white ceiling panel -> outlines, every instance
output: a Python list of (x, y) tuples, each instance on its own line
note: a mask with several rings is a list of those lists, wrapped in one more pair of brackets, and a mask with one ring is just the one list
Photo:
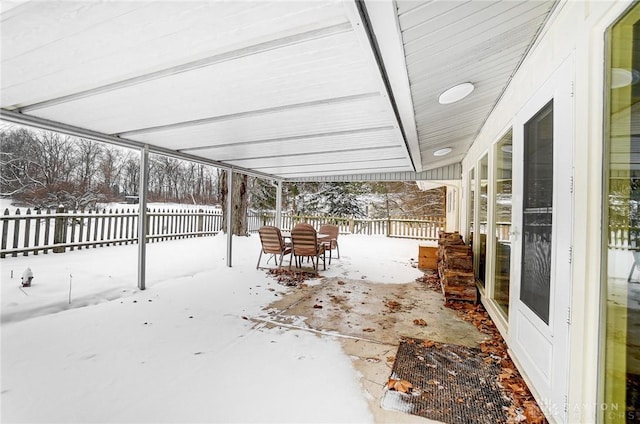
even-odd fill
[(333, 165), (342, 163), (344, 164), (362, 162), (369, 162), (373, 160), (395, 160), (397, 166), (406, 166), (406, 153), (399, 147), (383, 147), (359, 149), (353, 147), (346, 147), (343, 149), (327, 153), (321, 150), (315, 152), (311, 151), (305, 151), (301, 153), (296, 153), (280, 155), (276, 158), (260, 157), (231, 160), (234, 164), (264, 171), (271, 168), (289, 167), (294, 168), (305, 167), (309, 167), (317, 165)]
[[(342, 152), (380, 148), (399, 147), (388, 142), (389, 138), (394, 134), (394, 130), (382, 130), (350, 134), (337, 134), (315, 137), (300, 137), (283, 140), (266, 141), (259, 143), (251, 143), (239, 144), (230, 149), (226, 146), (205, 148), (198, 150), (197, 154), (225, 161), (238, 160), (267, 157), (274, 158), (278, 156), (316, 154), (321, 153)], [(409, 167), (408, 154), (407, 156), (407, 166)]]
[[(335, 167), (334, 163), (315, 163), (315, 164), (303, 166), (288, 166), (263, 168), (264, 171), (283, 175), (290, 177), (295, 176), (301, 176), (305, 174), (312, 174), (325, 172), (336, 168)], [(351, 170), (361, 172), (362, 169), (369, 169), (373, 168), (384, 169), (392, 169), (395, 171), (406, 171), (403, 160), (391, 159), (376, 160), (356, 161), (349, 162)]]
[[(455, 165), (461, 160), (555, 5), (555, 0), (491, 1), (401, 1), (380, 5), (373, 0), (263, 1), (49, 1), (27, 0), (1, 3), (0, 95), (2, 119), (136, 147), (148, 146), (151, 151), (196, 159), (250, 173), (284, 179), (300, 179), (371, 175), (431, 175), (422, 171)], [(465, 100), (451, 105), (439, 105), (438, 94), (456, 83), (473, 82), (476, 90)], [(444, 157), (433, 157), (434, 149), (452, 147), (452, 153)]]
[[(447, 157), (452, 163), (467, 151), (525, 55), (555, 4), (555, 1), (510, 1), (426, 2), (416, 5), (411, 1), (399, 1), (398, 5), (399, 23), (403, 38), (405, 55), (412, 96), (423, 168), (433, 166), (439, 158), (433, 157), (433, 151), (443, 147), (450, 147), (454, 150)], [(474, 92), (466, 98), (456, 103), (441, 105), (438, 101), (439, 95), (447, 89), (463, 82), (471, 82), (475, 87)]]
[(23, 90), (28, 89), (30, 95), (27, 104), (101, 86), (156, 71), (211, 57), (304, 32), (348, 22), (339, 3), (325, 2), (220, 2), (192, 1), (188, 2), (166, 1), (99, 2), (93, 1), (34, 1), (8, 12), (2, 23), (3, 42), (2, 73), (10, 83), (3, 86), (3, 104), (12, 105), (17, 102), (14, 93), (20, 93), (20, 99), (24, 98)]
[[(140, 132), (122, 133), (123, 137), (132, 138), (144, 142), (155, 143), (164, 147), (185, 151), (198, 150), (203, 147), (225, 145), (230, 146), (234, 144), (295, 137), (315, 137), (329, 133), (354, 132), (367, 132), (393, 128), (394, 122), (381, 104), (382, 100), (378, 93), (373, 93), (377, 100), (371, 99), (372, 95), (342, 98), (329, 102), (318, 102), (293, 108), (269, 109), (243, 114), (232, 114), (199, 121), (186, 122), (182, 125), (165, 128), (158, 128)], [(285, 125), (275, 126), (273, 122), (283, 122)]]
[[(48, 119), (59, 120), (66, 116), (73, 116), (81, 126), (107, 133), (116, 133), (161, 125), (230, 114), (246, 111), (248, 105), (253, 110), (334, 98), (371, 92), (377, 89), (372, 77), (372, 73), (358, 57), (358, 46), (352, 34), (343, 33), (326, 39), (309, 41), (303, 45), (288, 46), (277, 50), (254, 55), (160, 78), (34, 110), (35, 115)], [(330, 49), (331, 43), (338, 43), (339, 47)]]

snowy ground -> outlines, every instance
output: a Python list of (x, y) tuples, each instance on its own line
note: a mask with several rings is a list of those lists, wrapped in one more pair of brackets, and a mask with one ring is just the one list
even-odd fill
[[(73, 252), (2, 259), (0, 263), (2, 323), (1, 414), (2, 423), (17, 422), (138, 423), (149, 422), (371, 422), (373, 418), (353, 366), (335, 339), (306, 332), (255, 325), (249, 318), (269, 316), (268, 304), (289, 290), (254, 268), (260, 247), (257, 235), (233, 239), (233, 268), (225, 267), (226, 237), (220, 236), (148, 244), (147, 291), (136, 289), (137, 245), (86, 249)], [(405, 283), (422, 274), (411, 266), (411, 258), (417, 259), (419, 241), (348, 235), (340, 238), (342, 257), (321, 274), (326, 277), (363, 278), (383, 284)], [(20, 275), (29, 266), (35, 275), (32, 287), (20, 290)]]

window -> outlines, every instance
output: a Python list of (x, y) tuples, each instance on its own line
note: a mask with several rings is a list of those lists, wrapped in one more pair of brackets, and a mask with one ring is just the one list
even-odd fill
[(506, 317), (508, 316), (509, 300), (510, 268), (511, 243), (510, 237), (512, 218), (512, 132), (510, 131), (495, 145), (494, 166), (494, 224), (495, 228), (494, 249), (495, 254), (494, 263), (494, 285), (493, 298)]
[(480, 159), (479, 170), (479, 181), (480, 185), (479, 190), (478, 212), (479, 220), (477, 228), (479, 244), (478, 251), (478, 258), (476, 270), (476, 277), (481, 287), (484, 288), (484, 284), (486, 273), (487, 230), (488, 226), (487, 218), (488, 214), (487, 210), (488, 206), (488, 157), (486, 154)]
[(475, 207), (475, 169), (472, 168), (469, 172), (469, 200), (468, 219), (468, 223), (467, 240), (468, 244), (472, 244), (473, 240), (474, 227)]
[(522, 218), (523, 232), (520, 300), (526, 305), (547, 324), (549, 324), (551, 269), (553, 205), (553, 103), (551, 102), (525, 124), (524, 133), (523, 186), (523, 214)]
[(608, 241), (603, 253), (603, 278), (606, 294), (606, 323), (604, 327), (604, 402), (612, 411), (614, 407), (622, 414), (603, 414), (605, 422), (636, 422), (640, 417), (640, 162), (640, 85), (638, 81), (640, 77), (640, 6), (636, 5), (609, 30), (610, 62), (608, 66), (608, 133), (605, 139), (605, 148), (608, 157), (604, 193), (604, 208), (603, 239)]

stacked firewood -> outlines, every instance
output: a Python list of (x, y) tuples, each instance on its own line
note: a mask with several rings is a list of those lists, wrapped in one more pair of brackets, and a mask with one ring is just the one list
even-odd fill
[(455, 232), (451, 233), (441, 232), (439, 237), (438, 246), (438, 271), (445, 301), (452, 300), (459, 300), (476, 301), (477, 296), (473, 266), (472, 250), (471, 246), (465, 245), (463, 240), (459, 233)]

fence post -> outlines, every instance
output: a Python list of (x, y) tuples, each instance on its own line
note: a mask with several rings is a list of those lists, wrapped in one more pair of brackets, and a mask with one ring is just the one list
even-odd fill
[[(3, 219), (2, 232), (2, 237), (0, 247), (3, 250), (5, 250), (7, 246), (8, 226), (9, 220), (7, 219)], [(9, 215), (9, 210), (7, 207), (4, 212), (4, 216)], [(6, 256), (3, 252), (1, 255), (0, 253), (0, 258), (5, 258)]]
[(387, 227), (386, 236), (389, 237), (391, 236), (391, 219), (389, 215), (387, 218)]
[(199, 213), (198, 217), (197, 230), (199, 233), (198, 237), (202, 237), (203, 235), (202, 233), (204, 229), (204, 211), (203, 209), (199, 209), (198, 212)]
[(349, 231), (352, 235), (354, 233), (355, 225), (353, 216), (352, 215), (349, 219)]
[[(66, 241), (66, 218), (62, 216), (57, 216), (55, 220), (54, 235), (54, 244), (64, 244)], [(53, 248), (53, 253), (64, 253), (66, 249), (65, 246), (57, 246)], [(57, 208), (56, 213), (59, 214), (65, 213), (65, 209), (63, 205), (61, 205)]]

